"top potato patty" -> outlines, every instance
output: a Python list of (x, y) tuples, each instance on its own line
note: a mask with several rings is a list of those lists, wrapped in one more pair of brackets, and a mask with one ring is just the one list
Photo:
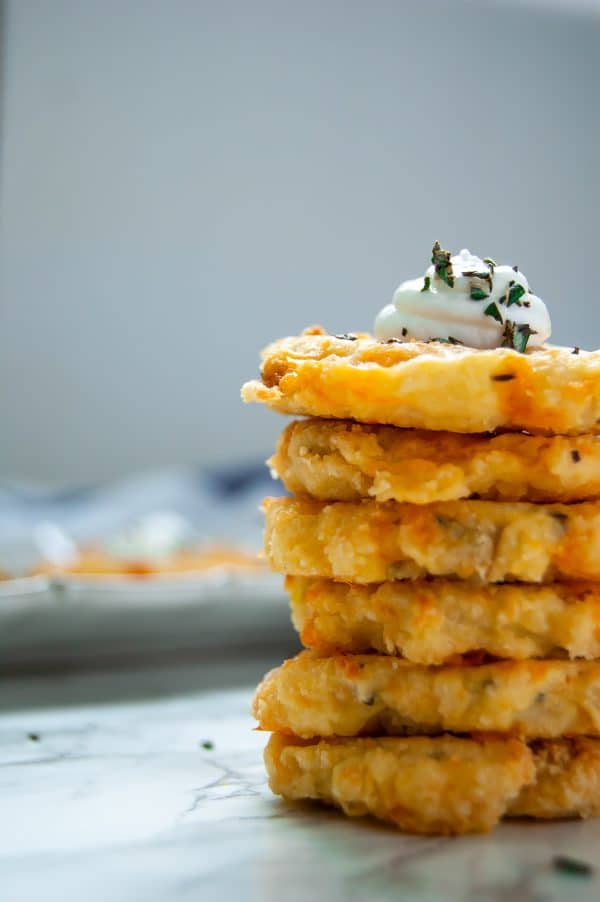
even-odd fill
[(546, 434), (580, 434), (600, 432), (600, 351), (574, 353), (568, 348), (547, 347), (522, 354), (510, 349), (481, 350), (433, 342), (380, 342), (363, 333), (353, 340), (328, 335), (317, 327), (299, 336), (282, 339), (268, 346), (263, 353), (260, 381), (246, 382), (241, 393), (246, 402), (258, 401), (281, 413), (332, 418), (463, 433), (480, 433), (500, 429)]

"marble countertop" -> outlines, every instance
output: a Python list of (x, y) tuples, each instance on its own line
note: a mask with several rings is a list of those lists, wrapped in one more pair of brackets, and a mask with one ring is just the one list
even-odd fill
[(198, 662), (177, 660), (131, 670), (115, 666), (109, 671), (3, 678), (0, 687), (0, 897), (8, 902), (85, 900), (89, 902), (160, 902), (195, 900), (292, 902), (309, 899), (426, 900), (580, 900), (600, 898), (600, 867), (591, 878), (554, 872), (551, 857), (561, 853), (598, 864), (600, 821), (548, 824), (508, 823), (491, 835), (452, 839), (407, 837), (374, 822), (348, 820), (337, 813), (309, 805), (291, 806), (273, 797), (267, 787), (260, 755), (266, 738), (253, 730), (248, 710), (253, 685), (263, 671), (282, 658), (281, 649), (221, 660), (213, 654)]

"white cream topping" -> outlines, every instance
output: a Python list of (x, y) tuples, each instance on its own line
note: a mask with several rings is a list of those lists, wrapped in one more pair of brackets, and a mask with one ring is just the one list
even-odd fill
[[(491, 349), (506, 345), (519, 347), (524, 337), (526, 348), (534, 348), (543, 345), (551, 336), (551, 323), (549, 313), (543, 300), (530, 292), (528, 281), (523, 273), (510, 266), (493, 264), (471, 254), (466, 248), (450, 258), (453, 286), (447, 284), (443, 277), (444, 269), (431, 264), (424, 277), (403, 282), (395, 292), (392, 302), (383, 308), (376, 318), (374, 332), (376, 338), (383, 340), (394, 338), (426, 340), (439, 339), (453, 340), (474, 348)], [(517, 335), (513, 344), (509, 338)]]

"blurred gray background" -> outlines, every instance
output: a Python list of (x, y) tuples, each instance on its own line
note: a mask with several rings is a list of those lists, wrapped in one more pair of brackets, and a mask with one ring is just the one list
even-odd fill
[(59, 484), (108, 478), (173, 463), (229, 462), (266, 456), (283, 421), (271, 413), (240, 405), (239, 385), (256, 372), (259, 348), (269, 340), (318, 321), (334, 332), (365, 328), (402, 279), (423, 273), (434, 238), (456, 251), (462, 247), (521, 265), (536, 291), (550, 303), (558, 343), (600, 345), (597, 262), (600, 47), (600, 15), (595, 2), (387, 2), (246, 0), (8, 0), (3, 9), (0, 282), (0, 476)]

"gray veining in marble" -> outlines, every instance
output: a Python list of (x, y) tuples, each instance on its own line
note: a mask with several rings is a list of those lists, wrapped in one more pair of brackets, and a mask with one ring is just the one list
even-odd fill
[[(273, 659), (220, 664), (214, 660), (156, 669), (4, 680), (1, 687), (0, 744), (0, 898), (7, 901), (170, 902), (202, 899), (294, 902), (307, 899), (382, 900), (583, 900), (600, 898), (600, 876), (585, 878), (554, 873), (549, 863), (558, 852), (599, 863), (600, 822), (504, 825), (492, 835), (447, 840), (407, 837), (374, 822), (348, 820), (337, 813), (309, 805), (292, 806), (272, 797), (266, 785), (261, 758), (264, 736), (254, 731), (248, 711), (254, 679)], [(213, 749), (201, 748), (206, 739), (215, 744)]]

